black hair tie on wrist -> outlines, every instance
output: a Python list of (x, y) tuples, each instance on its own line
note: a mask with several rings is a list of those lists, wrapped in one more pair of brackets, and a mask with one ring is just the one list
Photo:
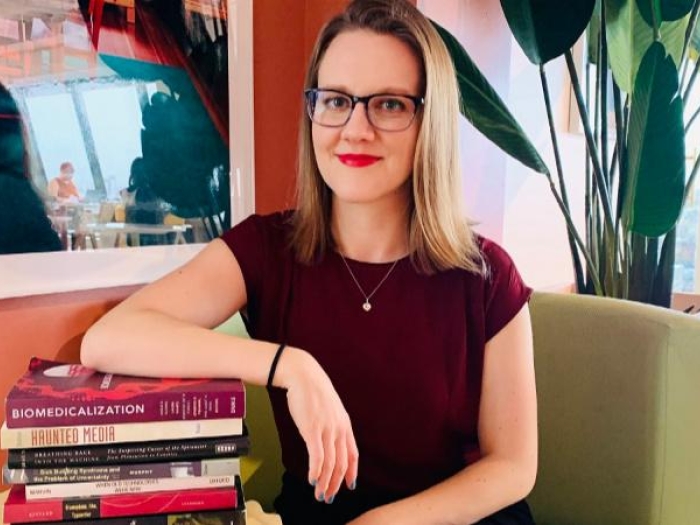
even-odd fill
[(273, 381), (277, 366), (282, 353), (286, 346), (283, 342), (278, 348), (275, 354), (270, 368), (268, 377), (267, 382), (267, 388), (273, 388)]

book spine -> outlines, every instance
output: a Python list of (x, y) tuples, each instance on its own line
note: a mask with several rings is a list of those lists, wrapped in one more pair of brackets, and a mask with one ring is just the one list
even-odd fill
[(135, 396), (127, 399), (103, 399), (90, 403), (71, 399), (17, 398), (7, 397), (6, 402), (6, 421), (8, 428), (45, 427), (75, 425), (121, 424), (126, 423), (162, 421), (197, 420), (234, 418), (244, 418), (245, 404), (243, 391), (213, 391), (199, 392), (195, 390), (187, 392), (157, 392)]
[(11, 449), (109, 444), (114, 443), (183, 439), (237, 435), (241, 435), (243, 431), (243, 420), (239, 418), (180, 421), (169, 421), (146, 423), (131, 423), (107, 425), (20, 428), (10, 429), (4, 424), (0, 430), (0, 448)]
[(27, 501), (55, 498), (76, 498), (104, 496), (122, 494), (142, 494), (166, 491), (178, 491), (235, 486), (235, 475), (211, 477), (207, 476), (179, 478), (174, 477), (166, 478), (119, 480), (115, 481), (49, 484), (34, 484), (25, 486), (25, 496)]
[[(113, 518), (89, 519), (80, 521), (78, 525), (172, 525), (176, 523), (201, 524), (230, 525), (246, 525), (245, 509), (237, 509), (235, 510), (219, 510), (190, 513), (164, 514), (145, 516), (133, 516)], [(37, 522), (37, 525), (76, 525), (76, 521), (71, 520), (48, 522)]]
[(7, 523), (28, 523), (33, 522), (94, 519), (129, 516), (193, 512), (218, 509), (235, 509), (238, 505), (237, 489), (233, 487), (169, 492), (158, 492), (147, 494), (103, 496), (96, 498), (53, 499), (29, 501), (9, 501), (5, 503), (3, 520)]
[(229, 437), (129, 443), (75, 447), (12, 449), (8, 451), (8, 467), (14, 469), (45, 468), (58, 468), (100, 465), (114, 465), (145, 462), (184, 461), (216, 457), (245, 456), (249, 450), (248, 436)]
[(34, 469), (11, 468), (7, 467), (3, 468), (3, 478), (6, 484), (46, 484), (92, 482), (103, 482), (138, 479), (175, 478), (210, 476), (223, 476), (240, 474), (240, 458), (224, 458), (222, 459), (206, 459), (197, 461), (146, 463), (138, 463), (108, 466), (104, 465), (97, 465), (85, 467), (40, 468)]

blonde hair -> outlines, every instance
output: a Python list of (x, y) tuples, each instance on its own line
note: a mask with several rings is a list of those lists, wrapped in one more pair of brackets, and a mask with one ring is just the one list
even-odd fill
[[(317, 87), (319, 66), (331, 42), (341, 33), (354, 30), (367, 30), (396, 37), (410, 47), (420, 62), (422, 77), (421, 89), (425, 98), (413, 165), (408, 232), (410, 259), (419, 272), (429, 274), (458, 267), (481, 275), (485, 272), (483, 259), (468, 220), (463, 216), (457, 139), (458, 135), (459, 95), (453, 63), (441, 38), (428, 19), (406, 0), (354, 0), (343, 13), (331, 20), (321, 31), (312, 54), (305, 81), (305, 88)], [(310, 119), (303, 112), (300, 128), (297, 190), (297, 208), (291, 218), (292, 226), (291, 243), (299, 261), (308, 264), (318, 261), (334, 245), (330, 225), (332, 198), (331, 191), (321, 177), (313, 150)]]

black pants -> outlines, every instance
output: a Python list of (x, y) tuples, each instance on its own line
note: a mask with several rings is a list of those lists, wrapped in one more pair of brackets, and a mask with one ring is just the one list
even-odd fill
[[(301, 481), (286, 473), (283, 477), (283, 485), (281, 494), (275, 501), (275, 508), (282, 518), (283, 525), (343, 525), (370, 509), (395, 501), (396, 497), (380, 496), (363, 493), (360, 485), (354, 492), (342, 487), (332, 504), (315, 501), (313, 488), (305, 481)], [(481, 520), (475, 525), (535, 525), (528, 505), (524, 499)]]

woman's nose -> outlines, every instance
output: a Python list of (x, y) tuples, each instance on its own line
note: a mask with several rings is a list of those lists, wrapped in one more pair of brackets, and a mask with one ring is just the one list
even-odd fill
[(342, 137), (349, 140), (368, 140), (374, 137), (375, 130), (368, 118), (366, 107), (365, 103), (357, 103), (351, 112), (350, 118), (342, 129)]

